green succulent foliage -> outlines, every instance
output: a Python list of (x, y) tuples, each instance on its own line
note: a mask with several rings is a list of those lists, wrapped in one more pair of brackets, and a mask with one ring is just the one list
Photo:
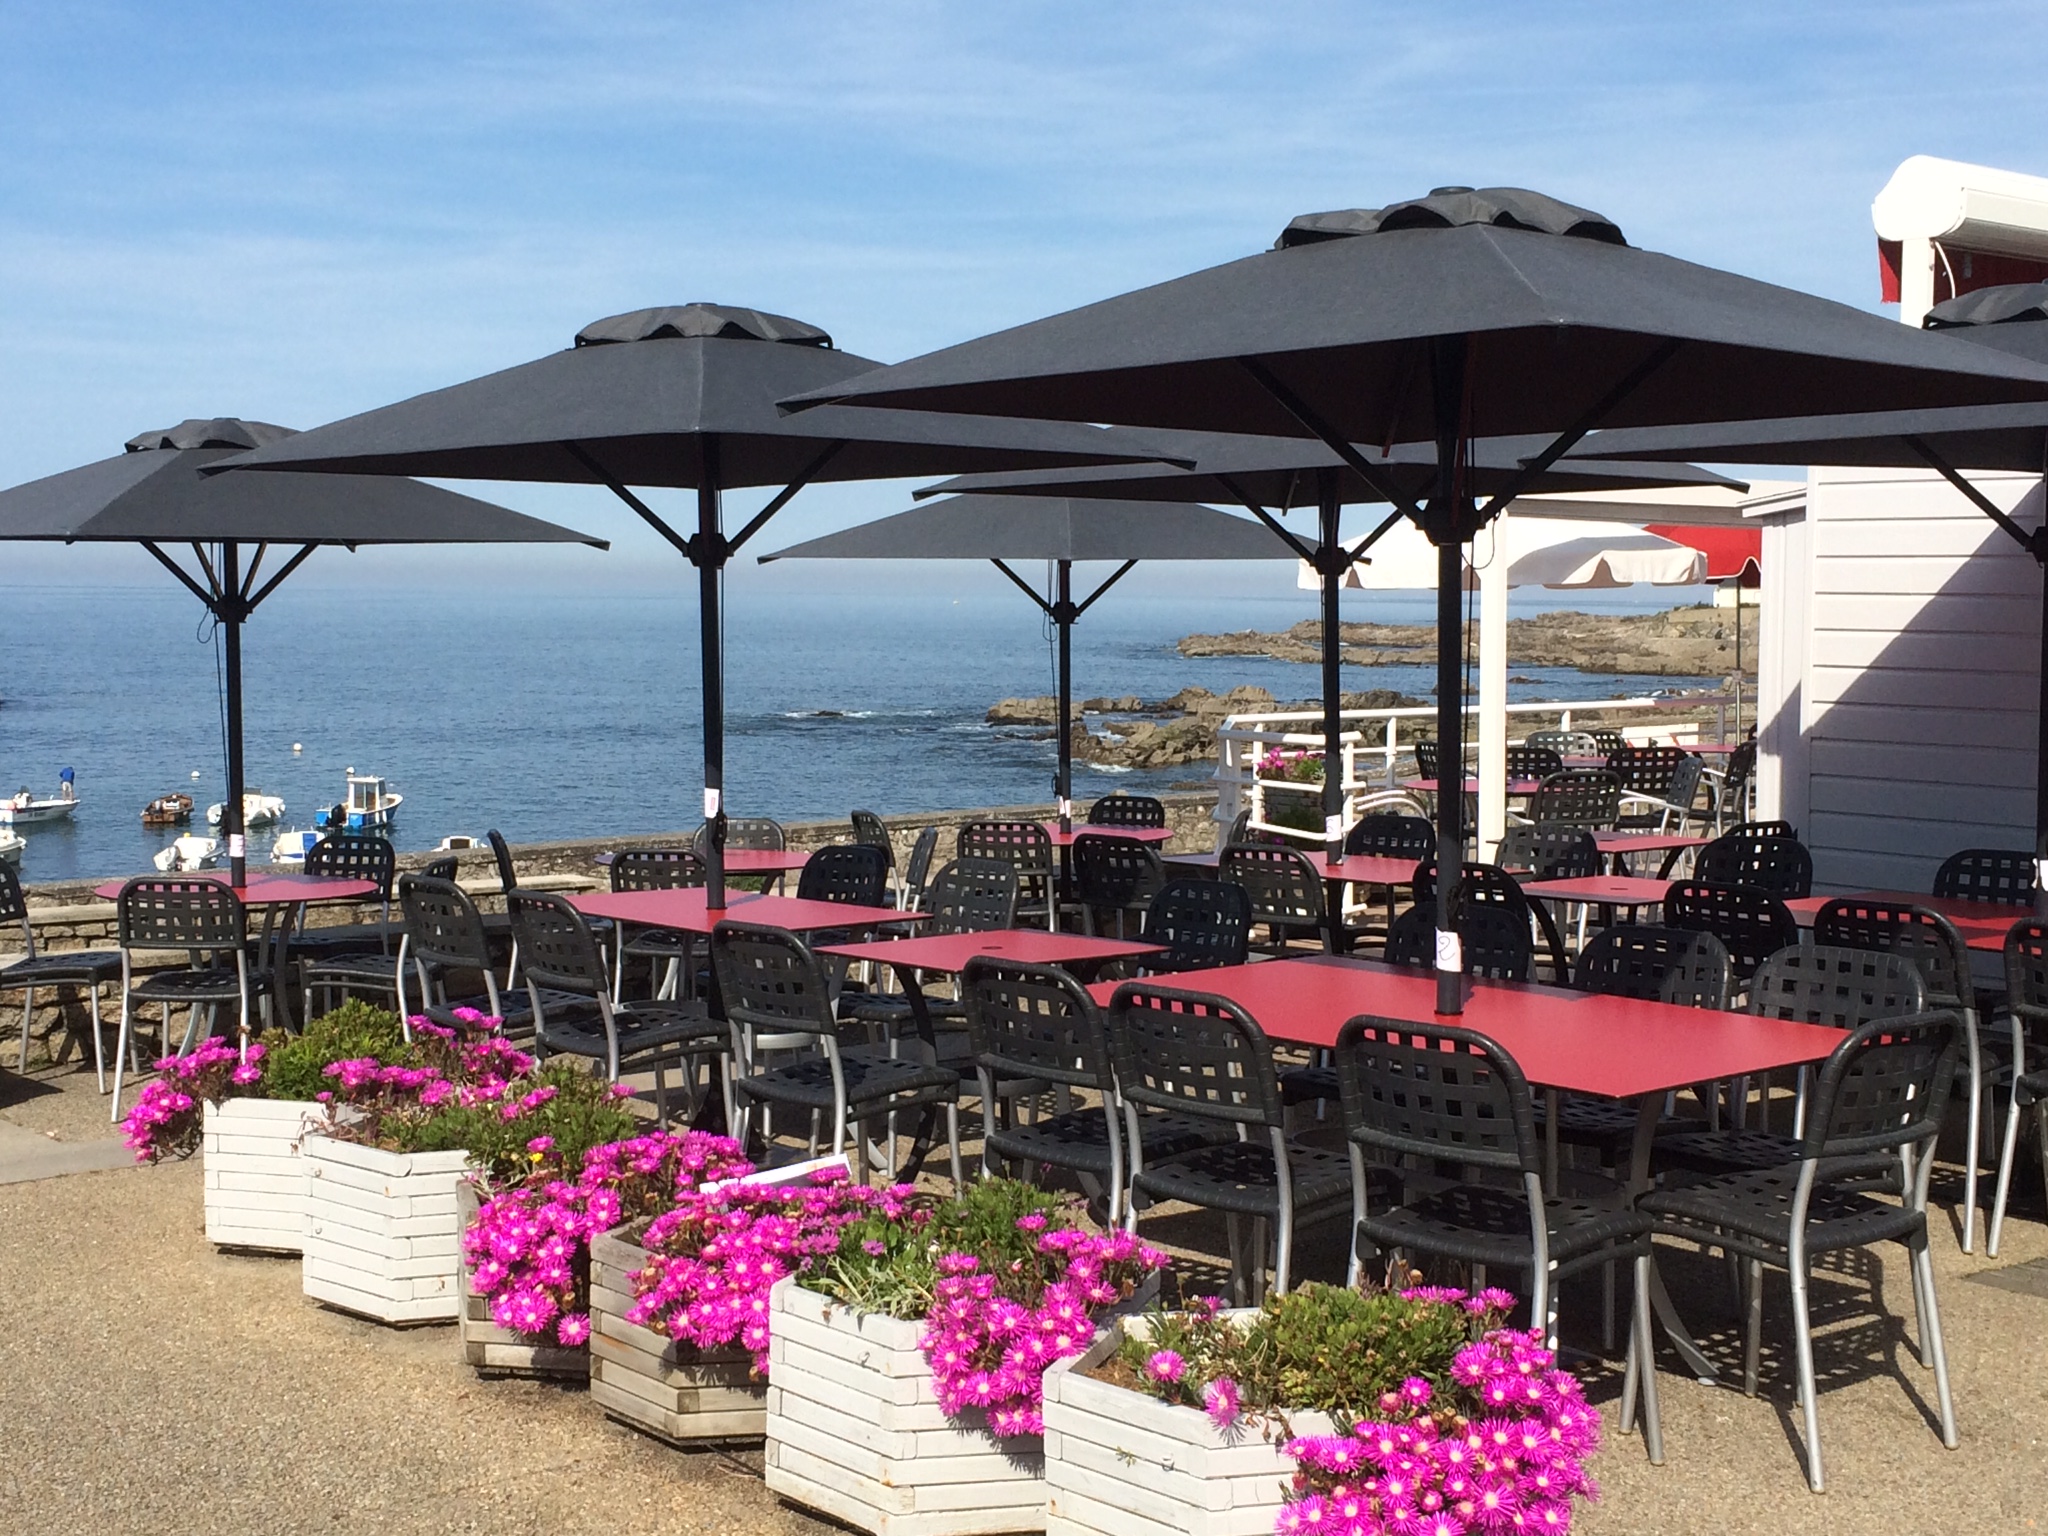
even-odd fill
[(358, 999), (350, 999), (334, 1010), (308, 1023), (301, 1034), (275, 1028), (261, 1036), (265, 1049), (260, 1096), (271, 1099), (309, 1102), (334, 1085), (324, 1075), (324, 1069), (334, 1062), (372, 1057), (385, 1065), (401, 1065), (411, 1060), (411, 1047), (406, 1043), (398, 1014), (374, 1007)]
[[(382, 1142), (395, 1151), (416, 1152), (467, 1149), (488, 1186), (500, 1188), (523, 1181), (538, 1170), (573, 1178), (591, 1147), (633, 1137), (641, 1131), (640, 1121), (611, 1090), (611, 1085), (574, 1058), (558, 1057), (542, 1065), (530, 1080), (521, 1080), (519, 1097), (529, 1097), (537, 1090), (553, 1088), (552, 1098), (507, 1120), (503, 1103), (440, 1106), (419, 1114), (389, 1117), (384, 1123)], [(530, 1142), (550, 1137), (553, 1145), (539, 1154), (529, 1150)]]
[(1037, 1232), (1021, 1230), (1016, 1223), (1029, 1215), (1056, 1221), (1070, 1202), (1064, 1197), (1016, 1180), (999, 1178), (974, 1181), (961, 1199), (944, 1203), (935, 1198), (913, 1205), (908, 1220), (892, 1220), (876, 1212), (842, 1228), (837, 1251), (802, 1277), (801, 1283), (857, 1309), (908, 1320), (924, 1320), (933, 1306), (937, 1277), (934, 1261), (945, 1252), (975, 1254), (987, 1274), (1038, 1266)]

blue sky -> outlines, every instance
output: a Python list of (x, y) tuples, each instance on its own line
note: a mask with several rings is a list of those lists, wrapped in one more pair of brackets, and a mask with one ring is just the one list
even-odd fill
[[(103, 457), (134, 432), (196, 414), (243, 414), (304, 427), (558, 349), (590, 318), (645, 305), (713, 297), (823, 324), (845, 348), (889, 361), (1263, 248), (1295, 212), (1386, 202), (1446, 182), (1529, 185), (1603, 211), (1638, 244), (1877, 308), (1869, 201), (1901, 159), (1920, 152), (2048, 173), (2048, 8), (2037, 4), (1502, 4), (1224, 3), (943, 5), (934, 3), (117, 5), (0, 7), (0, 485)], [(484, 494), (615, 537), (614, 556), (361, 554), (355, 579), (431, 580), (454, 565), (507, 578), (645, 589), (685, 577), (603, 492), (499, 486)], [(902, 485), (810, 490), (762, 538), (783, 543), (909, 504)], [(13, 547), (0, 580), (150, 580), (133, 553)], [(762, 589), (848, 584), (858, 572), (783, 565), (734, 577)], [(299, 580), (343, 580), (344, 557), (320, 557)]]

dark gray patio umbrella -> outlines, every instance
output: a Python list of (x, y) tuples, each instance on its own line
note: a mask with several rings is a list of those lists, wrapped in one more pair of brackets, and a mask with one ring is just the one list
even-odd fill
[[(764, 555), (761, 563), (787, 558), (876, 559), (987, 559), (1051, 618), (1057, 630), (1056, 715), (1058, 740), (1055, 788), (1062, 831), (1071, 828), (1071, 631), (1074, 623), (1141, 560), (1214, 561), (1292, 559), (1309, 550), (1290, 535), (1278, 536), (1256, 523), (1193, 503), (1052, 496), (1029, 498), (959, 495)], [(1014, 560), (1042, 560), (1056, 563), (1055, 596), (1048, 602), (1007, 563)], [(1080, 602), (1072, 597), (1072, 565), (1090, 561), (1117, 562), (1117, 568)]]
[[(1310, 215), (1291, 222), (1271, 251), (982, 338), (785, 402), (793, 410), (829, 402), (1318, 437), (1364, 480), (1385, 479), (1353, 443), (1434, 442), (1436, 474), (1426, 503), (1387, 481), (1387, 499), (1419, 524), (1440, 550), (1439, 742), (1447, 762), (1459, 762), (1459, 546), (1523, 484), (1511, 482), (1481, 508), (1470, 477), (1472, 443), (1487, 436), (1555, 434), (1525, 467), (1529, 484), (1593, 428), (1697, 422), (1844, 410), (1906, 409), (2048, 398), (2048, 369), (1904, 328), (1839, 304), (1629, 247), (1616, 225), (1598, 215), (1522, 189), (1445, 189), (1385, 208)], [(1452, 927), (1459, 861), (1461, 796), (1440, 795), (1439, 1008), (1460, 1011), (1460, 948)]]
[[(263, 601), (322, 545), (481, 543), (580, 543), (606, 550), (605, 541), (477, 499), (403, 478), (359, 482), (325, 481), (270, 474), (209, 477), (202, 470), (260, 445), (290, 440), (292, 429), (237, 419), (193, 419), (129, 439), (125, 453), (0, 492), (0, 540), (139, 543), (206, 606), (222, 627), (226, 700), (226, 797), (221, 818), (234, 885), (245, 883), (244, 777), (242, 715), (241, 626)], [(165, 547), (189, 546), (197, 572), (185, 569)], [(292, 551), (257, 585), (273, 547)], [(244, 546), (254, 547), (243, 567)]]
[[(709, 903), (723, 906), (723, 708), (719, 581), (727, 561), (808, 483), (1155, 458), (1160, 454), (1137, 436), (1069, 423), (974, 419), (912, 412), (835, 410), (796, 420), (778, 411), (776, 401), (801, 390), (846, 382), (880, 365), (834, 348), (826, 332), (799, 321), (727, 305), (695, 304), (616, 315), (583, 328), (571, 349), (337, 422), (256, 451), (231, 468), (604, 484), (697, 567), (699, 574)], [(697, 494), (696, 532), (684, 536), (628, 487), (692, 488)], [(727, 488), (782, 487), (733, 539), (722, 532), (721, 492)]]

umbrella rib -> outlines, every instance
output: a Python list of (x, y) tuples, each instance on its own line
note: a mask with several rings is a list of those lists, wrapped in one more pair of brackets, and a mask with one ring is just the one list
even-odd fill
[(1028, 583), (1000, 558), (993, 558), (990, 562), (1021, 590), (1049, 617), (1053, 611), (1052, 606)]
[(777, 512), (831, 462), (847, 445), (847, 439), (831, 441), (799, 474), (741, 529), (738, 535), (727, 542), (726, 555), (735, 554)]
[(1093, 593), (1079, 604), (1074, 615), (1077, 619), (1119, 580), (1138, 564), (1137, 559), (1128, 559), (1112, 574), (1101, 583)]
[(1603, 418), (1672, 357), (1682, 345), (1682, 338), (1667, 338), (1540, 454), (1524, 462), (1521, 472), (1487, 502), (1478, 519), (1482, 524), (1520, 495), (1587, 434), (1599, 425)]
[(1965, 497), (1988, 516), (2041, 563), (2048, 567), (2048, 552), (2038, 540), (2038, 536), (2029, 533), (1965, 478), (1920, 437), (1909, 435), (1903, 439), (1904, 443), (1941, 475)]
[(248, 610), (252, 612), (315, 551), (317, 545), (308, 542), (296, 552), (246, 604)]
[(154, 541), (141, 540), (142, 547), (148, 552), (211, 611), (215, 610), (215, 600), (213, 594), (203, 587), (169, 557)]
[(210, 605), (216, 604), (224, 594), (221, 582), (202, 544), (194, 540), (190, 546), (206, 575), (209, 587), (214, 595), (209, 600)]
[(1419, 521), (1422, 515), (1419, 505), (1359, 452), (1354, 445), (1337, 432), (1255, 358), (1241, 357), (1237, 360), (1269, 395), (1321, 441), (1383, 498)]
[(564, 450), (688, 559), (695, 563), (695, 556), (688, 541), (682, 537), (646, 503), (620, 482), (577, 442), (564, 439), (561, 444)]
[(1315, 552), (1282, 524), (1244, 490), (1232, 477), (1220, 473), (1216, 475), (1217, 482), (1287, 544), (1302, 559), (1314, 565), (1316, 557)]

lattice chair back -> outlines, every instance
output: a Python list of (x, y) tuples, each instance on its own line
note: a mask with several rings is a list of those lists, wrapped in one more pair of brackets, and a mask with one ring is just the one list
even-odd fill
[(849, 814), (853, 841), (857, 844), (873, 846), (882, 849), (887, 857), (887, 868), (894, 869), (893, 842), (887, 829), (879, 815), (871, 810), (856, 809)]
[(1575, 967), (1574, 985), (1587, 992), (1712, 1009), (1726, 1009), (1731, 991), (1731, 965), (1727, 949), (1714, 934), (1662, 926), (1617, 924), (1594, 935), (1580, 953)]
[(1501, 868), (1527, 872), (1537, 880), (1591, 878), (1600, 874), (1601, 853), (1591, 831), (1571, 823), (1541, 823), (1509, 827), (1496, 856)]
[(1225, 849), (1219, 861), (1219, 879), (1240, 884), (1250, 899), (1253, 922), (1286, 927), (1319, 927), (1326, 919), (1323, 882), (1312, 861), (1297, 849), (1258, 844), (1237, 844)]
[(1013, 866), (999, 859), (961, 858), (947, 863), (928, 884), (924, 909), (932, 919), (918, 928), (921, 934), (982, 932), (1015, 927), (1019, 883)]
[(902, 876), (902, 905), (909, 910), (920, 909), (938, 839), (938, 828), (933, 824), (921, 829), (916, 839)]
[(1145, 959), (1145, 969), (1155, 972), (1179, 972), (1247, 964), (1248, 938), (1253, 919), (1250, 899), (1244, 888), (1232, 880), (1179, 880), (1165, 885), (1147, 908), (1142, 935), (1145, 942), (1166, 945), (1166, 953)]
[(34, 954), (34, 941), (24, 894), (18, 876), (12, 866), (0, 860), (0, 922), (19, 923), (27, 939), (29, 952)]
[(1589, 731), (1595, 742), (1597, 750), (1605, 755), (1624, 749), (1626, 745), (1625, 739), (1618, 730), (1597, 728)]
[(388, 839), (370, 834), (332, 833), (306, 849), (302, 872), (308, 875), (376, 881), (380, 900), (390, 901), (395, 875), (395, 848)]
[(1607, 768), (1565, 768), (1544, 777), (1529, 804), (1530, 820), (1541, 823), (1560, 823), (1601, 830), (1611, 829), (1619, 816), (1622, 790), (1619, 776)]
[(1691, 811), (1697, 799), (1704, 771), (1704, 764), (1697, 756), (1687, 753), (1683, 760), (1674, 770), (1661, 797), (1669, 803)]
[(829, 980), (820, 962), (796, 934), (770, 926), (724, 921), (714, 927), (710, 947), (725, 1017), (735, 1026), (755, 1028), (766, 1033), (800, 1033), (825, 1037), (835, 1031)]
[(1725, 835), (1744, 835), (1762, 837), (1782, 837), (1797, 841), (1797, 828), (1786, 819), (1744, 821), (1731, 826)]
[(1813, 936), (1815, 944), (1894, 954), (1912, 962), (1926, 985), (1928, 1007), (1965, 1009), (1975, 1006), (1970, 951), (1955, 927), (1938, 912), (1913, 904), (1845, 897), (1826, 901), (1814, 919)]
[(1557, 729), (1532, 731), (1526, 734), (1523, 745), (1546, 748), (1562, 757), (1571, 756), (1595, 756), (1604, 755), (1603, 749), (1590, 732)]
[[(1532, 906), (1515, 878), (1497, 864), (1469, 861), (1461, 864), (1455, 899), (1460, 910), (1475, 905), (1498, 906), (1527, 918)], [(1417, 862), (1411, 877), (1411, 897), (1416, 907), (1433, 910), (1436, 898), (1438, 866), (1433, 854)]]
[(408, 874), (398, 879), (397, 894), (411, 958), (431, 966), (463, 966), (488, 971), (492, 963), (484, 923), (473, 901), (451, 880)]
[(799, 874), (797, 893), (799, 899), (875, 907), (883, 906), (887, 896), (887, 866), (882, 850), (867, 844), (832, 844), (812, 852)]
[(611, 889), (616, 892), (698, 888), (705, 885), (707, 876), (703, 860), (690, 848), (627, 848), (617, 852), (610, 867)]
[(1540, 780), (1563, 769), (1560, 754), (1552, 748), (1526, 743), (1518, 745), (1509, 745), (1505, 748), (1506, 758), (1506, 775), (1509, 780), (1526, 779)]
[(124, 949), (148, 949), (206, 951), (241, 951), (247, 937), (246, 908), (226, 882), (213, 880), (146, 877), (128, 880), (117, 897), (118, 944)]
[(1976, 900), (2011, 906), (2032, 908), (2035, 898), (2034, 856), (2022, 850), (1965, 849), (1947, 858), (1936, 874), (1932, 893), (1939, 898)]
[(1164, 828), (1167, 824), (1165, 807), (1162, 801), (1152, 796), (1118, 793), (1098, 798), (1091, 806), (1087, 824), (1098, 826), (1116, 826), (1138, 828)]
[(1218, 996), (1150, 988), (1142, 982), (1128, 982), (1119, 987), (1110, 1004), (1110, 1033), (1119, 1089), (1126, 1102), (1142, 1109), (1160, 1109), (1194, 1118), (1271, 1130), (1284, 1129), (1270, 1045), (1260, 1026), (1239, 1005)]
[(1075, 837), (1070, 850), (1076, 901), (1095, 908), (1127, 908), (1147, 902), (1165, 883), (1162, 860), (1150, 846), (1127, 837), (1083, 833)]
[(1757, 756), (1757, 742), (1752, 738), (1742, 742), (1728, 755), (1726, 777), (1727, 788), (1732, 793), (1744, 787), (1755, 771)]
[(1016, 1079), (1050, 1082), (1110, 1095), (1115, 1092), (1108, 1038), (1102, 1015), (1073, 976), (1057, 967), (1003, 961), (978, 956), (962, 971), (961, 986), (971, 1044), (978, 1066), (997, 1080)]
[[(1801, 1151), (1802, 1160), (1867, 1157), (1929, 1141), (1938, 1134), (1956, 1067), (1962, 1032), (1960, 1017), (1951, 1010), (1936, 1010), (1863, 1022), (1854, 1028), (1822, 1065), (1810, 1102)], [(1931, 1157), (1918, 1170), (1923, 1192)]]
[(1624, 792), (1664, 798), (1673, 775), (1690, 756), (1681, 748), (1674, 746), (1623, 746), (1609, 751), (1607, 765), (1619, 778)]
[[(786, 829), (771, 818), (727, 816), (722, 847), (782, 851), (787, 847)], [(706, 855), (710, 834), (708, 823), (697, 828), (692, 837), (692, 847), (701, 857)]]
[(1354, 823), (1345, 836), (1344, 851), (1347, 855), (1368, 855), (1409, 859), (1420, 859), (1432, 853), (1437, 845), (1437, 830), (1426, 820), (1416, 816), (1400, 814), (1367, 814)]
[(418, 873), (430, 879), (452, 881), (456, 879), (459, 868), (459, 859), (452, 855), (430, 860), (423, 865)]
[(1810, 852), (1794, 838), (1731, 831), (1700, 848), (1695, 858), (1694, 879), (1713, 884), (1750, 886), (1787, 900), (1810, 896), (1813, 868)]
[(1041, 912), (1050, 900), (1054, 861), (1051, 839), (1045, 827), (1036, 821), (981, 820), (964, 823), (956, 837), (955, 857), (997, 858), (1010, 862), (1019, 874), (1019, 907)]
[(487, 829), (487, 838), (493, 853), (502, 891), (508, 894), (517, 888), (518, 880), (513, 856), (507, 841), (496, 828)]
[[(1457, 921), (1465, 974), (1491, 980), (1528, 981), (1533, 964), (1534, 948), (1528, 919), (1500, 906), (1469, 906)], [(1412, 907), (1391, 923), (1383, 952), (1386, 963), (1427, 968), (1434, 966), (1435, 927), (1433, 909)]]
[(1851, 1029), (1876, 1019), (1920, 1012), (1926, 1005), (1926, 985), (1913, 962), (1897, 954), (1816, 944), (1791, 946), (1770, 956), (1757, 968), (1748, 988), (1748, 1010), (1753, 1015)]
[(2009, 931), (2002, 950), (2008, 1003), (2031, 1029), (2048, 1022), (2048, 923), (2037, 918), (2016, 923)]
[(1694, 880), (1674, 882), (1667, 889), (1663, 903), (1665, 923), (1671, 927), (1710, 933), (1720, 940), (1730, 956), (1732, 978), (1739, 989), (1746, 984), (1766, 958), (1789, 946), (1796, 946), (1801, 938), (1798, 925), (1784, 902), (1767, 891), (1740, 885), (1720, 885)]
[(530, 986), (591, 997), (608, 994), (611, 979), (608, 968), (582, 914), (558, 895), (517, 890), (508, 899), (513, 935), (519, 947), (521, 974)]
[(1418, 774), (1422, 778), (1434, 780), (1439, 778), (1439, 762), (1438, 742), (1432, 738), (1418, 738), (1410, 744), (1416, 759)]
[(1361, 1147), (1383, 1154), (1509, 1170), (1531, 1177), (1540, 1176), (1543, 1153), (1536, 1134), (1531, 1091), (1513, 1057), (1487, 1036), (1462, 1027), (1418, 1024), (1361, 1015), (1348, 1021), (1340, 1031), (1334, 1051), (1347, 1138)]

